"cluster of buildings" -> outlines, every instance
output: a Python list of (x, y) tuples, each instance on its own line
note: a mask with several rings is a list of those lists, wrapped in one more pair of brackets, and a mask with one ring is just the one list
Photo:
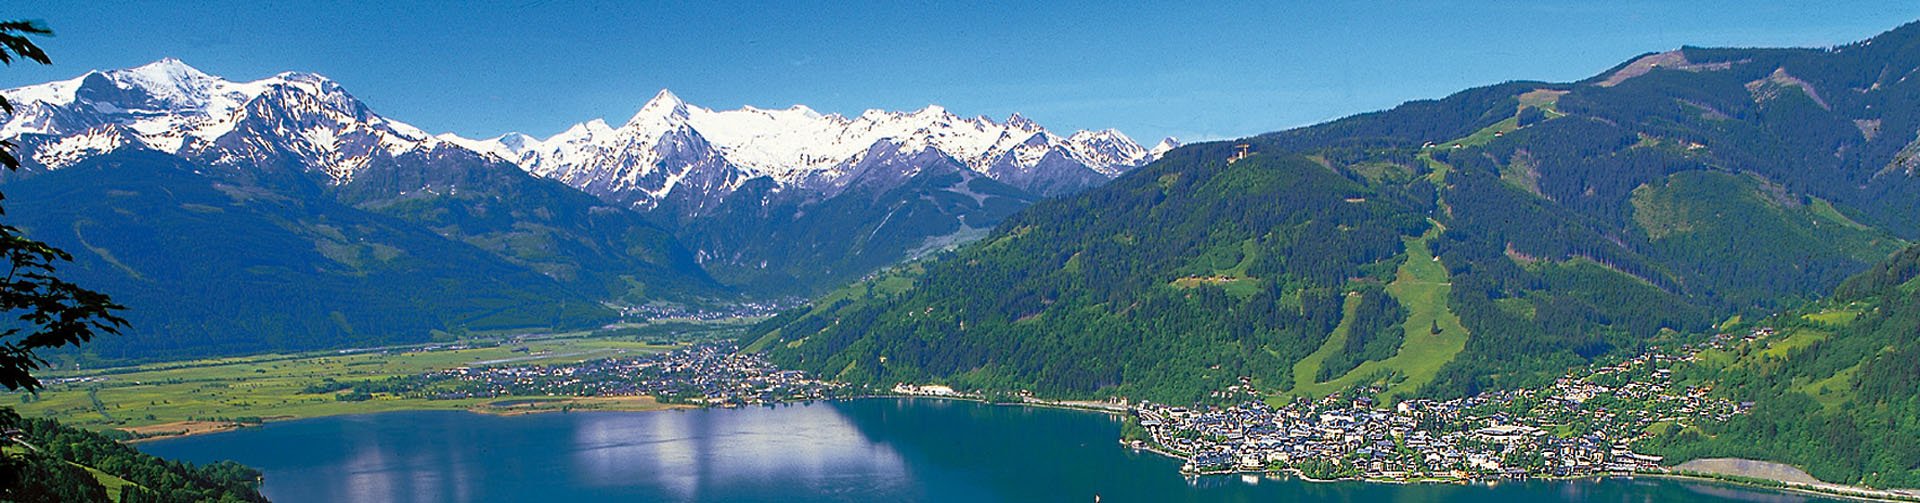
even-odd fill
[(802, 371), (777, 369), (760, 354), (739, 354), (728, 344), (697, 344), (662, 353), (553, 365), (511, 365), (457, 368), (426, 373), (367, 385), (379, 391), (432, 399), (521, 396), (653, 396), (665, 402), (693, 403), (720, 406), (733, 406), (833, 398), (845, 385), (812, 378)]
[[(1632, 443), (1655, 432), (1725, 420), (1752, 407), (1711, 396), (1711, 387), (1677, 385), (1671, 369), (1709, 347), (1723, 347), (1732, 336), (1720, 336), (1707, 343), (1679, 348), (1680, 357), (1656, 351), (1610, 365), (1595, 366), (1561, 377), (1547, 388), (1491, 392), (1457, 400), (1403, 400), (1388, 406), (1373, 399), (1382, 390), (1366, 388), (1316, 399), (1299, 398), (1289, 402), (1273, 403), (1252, 399), (1227, 407), (1180, 407), (1142, 401), (1131, 410), (1138, 427), (1125, 442), (1186, 460), (1183, 470), (1190, 473), (1287, 472), (1314, 479), (1421, 480), (1478, 480), (1508, 478), (1585, 476), (1613, 472), (1660, 471), (1662, 458), (1633, 452)], [(1747, 338), (1763, 336), (1758, 330)]]
[(629, 320), (650, 320), (679, 319), (703, 321), (712, 321), (773, 316), (799, 305), (804, 305), (804, 300), (788, 299), (779, 299), (768, 301), (748, 301), (732, 304), (719, 308), (706, 308), (676, 304), (659, 303), (653, 304), (618, 306), (622, 318)]
[(907, 383), (898, 383), (890, 390), (894, 395), (909, 396), (922, 396), (977, 399), (982, 397), (976, 394), (961, 393), (948, 386), (942, 385), (915, 385)]

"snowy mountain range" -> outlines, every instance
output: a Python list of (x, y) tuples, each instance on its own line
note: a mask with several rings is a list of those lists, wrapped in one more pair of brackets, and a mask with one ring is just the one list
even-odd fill
[(4, 91), (17, 110), (0, 128), (0, 137), (20, 138), (29, 168), (58, 169), (99, 154), (129, 147), (159, 151), (218, 166), (290, 161), (334, 184), (346, 183), (372, 162), (454, 145), (504, 159), (534, 174), (563, 182), (607, 200), (646, 209), (674, 197), (698, 201), (692, 209), (711, 206), (752, 178), (769, 177), (780, 187), (818, 191), (827, 198), (855, 182), (859, 166), (885, 164), (916, 170), (919, 164), (873, 157), (946, 158), (992, 178), (1043, 196), (1077, 191), (1149, 162), (1178, 144), (1170, 138), (1150, 150), (1112, 129), (1059, 136), (1016, 114), (1005, 121), (959, 117), (935, 105), (911, 113), (870, 110), (855, 117), (818, 113), (802, 105), (775, 111), (752, 107), (719, 112), (691, 105), (663, 89), (619, 128), (595, 119), (543, 140), (515, 133), (484, 140), (430, 134), (408, 124), (378, 115), (327, 77), (294, 71), (251, 82), (233, 82), (207, 74), (172, 58), (129, 69), (90, 72), (80, 77)]
[(1116, 130), (1081, 131), (1063, 138), (1016, 114), (1001, 123), (985, 117), (963, 118), (935, 105), (911, 112), (869, 110), (855, 117), (820, 113), (801, 105), (775, 110), (747, 107), (736, 110), (717, 111), (687, 104), (668, 90), (661, 90), (618, 129), (601, 120), (585, 122), (544, 140), (517, 133), (479, 141), (444, 134), (439, 138), (507, 159), (538, 175), (556, 179), (603, 197), (648, 208), (686, 185), (706, 194), (731, 192), (746, 180), (767, 176), (782, 186), (817, 190), (832, 194), (850, 184), (858, 166), (885, 161), (874, 156), (910, 158), (933, 151), (979, 173), (1041, 195), (1071, 192), (1096, 184), (1154, 159), (1179, 143), (1169, 138), (1150, 151)]
[[(850, 117), (804, 108), (715, 110), (688, 104), (662, 90), (617, 128), (602, 120), (587, 121), (543, 140), (518, 133), (482, 140), (434, 134), (374, 112), (337, 83), (316, 74), (289, 72), (249, 82), (227, 81), (170, 58), (145, 65), (2, 91), (17, 111), (0, 124), (0, 136), (18, 142), (24, 170), (0, 175), (8, 184), (48, 176), (47, 184), (88, 186), (120, 164), (190, 166), (192, 183), (213, 183), (235, 194), (267, 194), (319, 208), (340, 205), (397, 218), (448, 240), (482, 248), (510, 267), (526, 268), (592, 297), (641, 300), (670, 296), (711, 296), (722, 287), (753, 295), (811, 295), (885, 266), (977, 238), (1008, 215), (1044, 197), (1081, 191), (1155, 159), (1179, 144), (1171, 139), (1147, 149), (1113, 129), (1058, 135), (1017, 114), (1003, 120), (961, 117), (934, 105), (910, 113), (872, 110)], [(345, 242), (326, 223), (294, 210), (263, 217), (291, 224), (282, 230), (317, 240), (318, 249), (340, 250)], [(429, 250), (415, 250), (403, 256), (429, 256)], [(243, 265), (258, 257), (234, 256)]]

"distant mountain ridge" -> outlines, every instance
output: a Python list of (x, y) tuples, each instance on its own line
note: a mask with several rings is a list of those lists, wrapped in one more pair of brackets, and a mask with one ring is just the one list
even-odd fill
[[(1179, 143), (1169, 137), (1150, 151), (1116, 130), (1080, 131), (1064, 138), (1017, 114), (1000, 123), (986, 117), (962, 118), (934, 105), (912, 112), (868, 111), (854, 118), (819, 113), (799, 104), (784, 110), (743, 109), (719, 112), (687, 104), (667, 90), (660, 91), (618, 129), (600, 120), (584, 122), (542, 141), (516, 132), (485, 140), (430, 134), (409, 124), (378, 115), (325, 76), (291, 71), (251, 82), (234, 82), (207, 74), (174, 58), (128, 69), (90, 72), (80, 77), (3, 91), (18, 109), (0, 128), (0, 136), (21, 136), (30, 141), (30, 165), (53, 170), (114, 149), (139, 147), (211, 162), (260, 161), (260, 143), (269, 143), (336, 182), (348, 180), (379, 151), (391, 156), (451, 144), (502, 158), (539, 175), (556, 179), (600, 196), (650, 208), (683, 184), (691, 190), (730, 192), (745, 180), (767, 175), (784, 187), (831, 189), (845, 186), (855, 167), (874, 155), (913, 155), (931, 149), (973, 170), (1043, 196), (1074, 192), (1152, 160)], [(687, 180), (706, 173), (719, 182), (698, 187)]]
[(972, 170), (1043, 197), (1077, 191), (1150, 161), (1178, 141), (1165, 139), (1159, 151), (1150, 151), (1116, 130), (1080, 131), (1064, 138), (1017, 114), (1000, 123), (985, 117), (963, 118), (935, 105), (912, 112), (867, 111), (855, 117), (819, 113), (799, 104), (779, 111), (751, 107), (721, 112), (688, 104), (666, 89), (660, 91), (619, 128), (596, 118), (543, 140), (516, 133), (477, 141), (444, 134), (441, 138), (512, 161), (534, 173), (561, 181), (606, 198), (653, 208), (677, 190), (693, 190), (706, 197), (736, 191), (745, 180), (769, 176), (778, 186), (834, 193), (855, 182), (860, 166), (885, 156), (910, 157), (935, 151)]

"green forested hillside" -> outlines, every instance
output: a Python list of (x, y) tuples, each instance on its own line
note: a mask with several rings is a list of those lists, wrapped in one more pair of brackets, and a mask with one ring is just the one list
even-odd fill
[[(974, 172), (951, 161), (930, 164), (898, 183), (854, 184), (822, 200), (793, 193), (781, 194), (770, 178), (751, 181), (714, 210), (685, 222), (671, 223), (687, 246), (706, 252), (701, 264), (720, 281), (760, 296), (803, 296), (849, 283), (901, 260), (931, 253), (980, 236), (1002, 219), (1038, 199), (1029, 193)], [(671, 215), (673, 211), (655, 210), (653, 215)]]
[(605, 202), (556, 181), (531, 176), (518, 168), (462, 149), (438, 149), (403, 161), (383, 160), (367, 167), (349, 183), (330, 188), (336, 198), (358, 209), (398, 218), (463, 245), (478, 248), (511, 264), (541, 274), (588, 298), (638, 304), (662, 299), (692, 302), (708, 299), (730, 299), (732, 295), (707, 276), (693, 256), (670, 233), (649, 223), (637, 212)]
[[(1165, 400), (1192, 400), (1245, 375), (1271, 394), (1314, 393), (1357, 384), (1384, 384), (1396, 395), (1454, 396), (1533, 383), (1604, 354), (1633, 350), (1661, 331), (1703, 332), (1730, 315), (1758, 316), (1819, 297), (1919, 235), (1920, 153), (1920, 82), (1901, 77), (1920, 68), (1920, 26), (1906, 26), (1866, 42), (1830, 49), (1687, 49), (1644, 56), (1587, 81), (1565, 84), (1514, 82), (1470, 90), (1449, 97), (1238, 141), (1187, 146), (1100, 189), (1035, 206), (1012, 217), (981, 242), (886, 278), (889, 288), (854, 287), (806, 312), (793, 312), (761, 327), (759, 344), (785, 363), (871, 383), (929, 379), (985, 389), (1024, 389), (1073, 396), (1116, 394)], [(1412, 275), (1404, 261), (1429, 249), (1440, 270)], [(1445, 351), (1448, 336), (1465, 336), (1461, 350)], [(1256, 155), (1230, 164), (1242, 145)]]
[(1754, 324), (1776, 329), (1778, 333), (1704, 354), (1679, 377), (1718, 385), (1720, 394), (1755, 403), (1754, 411), (1725, 423), (1670, 429), (1641, 445), (1679, 459), (1710, 457), (1743, 457), (1793, 463), (1824, 480), (1887, 487), (1920, 487), (1920, 404), (1920, 279), (1920, 247), (1914, 247), (1844, 283), (1835, 298)]
[[(784, 342), (776, 356), (793, 364), (828, 369), (852, 380), (915, 380), (949, 376), (966, 385), (1005, 389), (1029, 385), (1051, 390), (1115, 389), (1124, 392), (1198, 393), (1242, 375), (1281, 375), (1282, 369), (1314, 348), (1339, 319), (1344, 286), (1351, 282), (1380, 284), (1392, 274), (1402, 235), (1419, 233), (1428, 223), (1401, 196), (1376, 192), (1306, 158), (1258, 156), (1232, 164), (1199, 150), (1176, 154), (1193, 170), (1173, 171), (1167, 162), (1074, 199), (1044, 202), (1013, 218), (996, 237), (927, 265), (910, 290), (889, 294), (884, 287), (819, 306), (814, 314), (767, 336)], [(1218, 195), (1252, 190), (1272, 196), (1258, 199), (1225, 198)], [(963, 290), (973, 295), (939, 295)]]
[(76, 262), (60, 267), (64, 276), (105, 293), (129, 308), (125, 315), (132, 323), (124, 336), (99, 338), (80, 351), (110, 359), (139, 359), (234, 354), (426, 341), (436, 330), (599, 325), (615, 315), (582, 291), (472, 245), (454, 241), (403, 220), (352, 208), (320, 194), (318, 186), (295, 183), (251, 184), (232, 178), (209, 176), (206, 169), (172, 156), (151, 152), (125, 152), (94, 158), (73, 167), (8, 184), (8, 215), (32, 236), (71, 252)]

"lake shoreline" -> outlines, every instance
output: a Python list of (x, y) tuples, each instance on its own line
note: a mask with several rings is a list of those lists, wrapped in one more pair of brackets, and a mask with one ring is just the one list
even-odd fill
[[(1095, 494), (1151, 500), (1228, 499), (1275, 501), (1326, 498), (1381, 502), (1426, 496), (1449, 500), (1561, 501), (1576, 493), (1603, 500), (1642, 499), (1731, 503), (1781, 492), (1725, 482), (1611, 478), (1589, 481), (1503, 480), (1493, 484), (1440, 484), (1417, 481), (1325, 481), (1278, 473), (1217, 477), (1181, 477), (1175, 460), (1117, 447), (1118, 420), (1054, 407), (1007, 408), (979, 402), (845, 399), (818, 402), (809, 407), (746, 407), (731, 413), (536, 415), (510, 421), (436, 411), (290, 421), (236, 433), (141, 445), (141, 451), (190, 462), (239, 461), (264, 469), (267, 493), (295, 501), (342, 501), (357, 493), (388, 501), (434, 501), (454, 498), (449, 485), (409, 485), (408, 480), (473, 480), (472, 494), (511, 499), (570, 494), (583, 499), (672, 499), (697, 492), (713, 499), (792, 502), (839, 501), (854, 493), (881, 500), (969, 501), (982, 499), (1083, 500)], [(562, 475), (590, 482), (555, 488), (551, 482)], [(383, 471), (365, 472), (365, 463), (378, 452)], [(360, 481), (347, 487), (339, 483), (351, 474)], [(705, 477), (706, 482), (689, 485), (687, 477)], [(263, 452), (261, 445), (286, 446)], [(542, 467), (529, 473), (526, 462)]]
[[(269, 420), (263, 418), (261, 423), (246, 423), (231, 421), (211, 421), (189, 420), (126, 428), (116, 428), (113, 430), (139, 436), (120, 441), (127, 444), (134, 444), (161, 440), (213, 434), (237, 430), (262, 424)], [(158, 430), (154, 433), (144, 433), (138, 430)]]
[[(646, 396), (624, 397), (582, 397), (566, 398), (544, 397), (505, 397), (497, 402), (530, 402), (534, 407), (519, 408), (520, 404), (501, 406), (479, 404), (456, 407), (423, 406), (419, 407), (403, 407), (378, 411), (348, 411), (298, 416), (286, 415), (260, 418), (259, 422), (224, 420), (187, 420), (132, 427), (110, 429), (139, 436), (120, 441), (127, 444), (136, 444), (164, 440), (211, 435), (242, 430), (279, 422), (361, 415), (370, 415), (400, 412), (445, 411), (460, 411), (474, 414), (501, 417), (511, 417), (537, 414), (581, 412), (647, 412), (677, 410), (693, 410), (718, 407), (658, 402), (656, 397)], [(569, 406), (578, 404), (582, 407), (551, 407), (551, 405)], [(646, 402), (635, 406), (622, 402)], [(544, 409), (537, 405), (550, 405)]]

